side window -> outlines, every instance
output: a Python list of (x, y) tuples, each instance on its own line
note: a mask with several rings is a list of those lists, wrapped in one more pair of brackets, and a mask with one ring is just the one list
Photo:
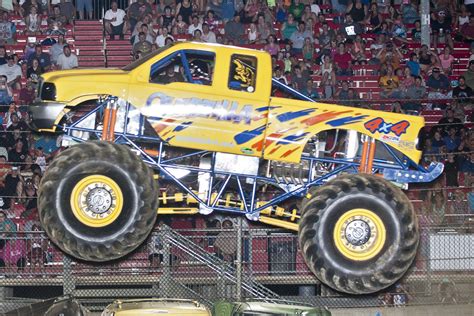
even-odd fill
[(255, 92), (256, 80), (257, 60), (255, 57), (242, 55), (232, 55), (231, 60), (229, 77), (228, 86), (229, 89), (248, 92), (251, 93)]
[(160, 84), (168, 84), (174, 82), (185, 82), (184, 71), (180, 52), (172, 57), (162, 60), (152, 65), (150, 75), (150, 82)]
[(189, 81), (196, 84), (212, 85), (215, 63), (215, 57), (214, 53), (203, 52), (193, 51), (186, 51), (185, 54), (189, 69), (190, 80)]
[(215, 64), (215, 57), (214, 53), (202, 52), (196, 51), (182, 51), (170, 57), (165, 58), (152, 65), (150, 73), (150, 83), (167, 84), (174, 82), (185, 82), (203, 85), (212, 85), (213, 76)]

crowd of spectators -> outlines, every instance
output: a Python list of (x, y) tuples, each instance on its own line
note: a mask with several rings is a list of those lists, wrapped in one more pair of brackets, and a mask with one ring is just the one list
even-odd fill
[[(372, 99), (381, 98), (377, 102), (379, 108), (400, 113), (419, 114), (423, 110), (443, 110), (443, 118), (434, 126), (422, 134), (423, 162), (427, 166), (435, 160), (445, 163), (445, 176), (429, 188), (420, 189), (415, 199), (423, 200), (425, 205), (420, 212), (421, 222), (430, 225), (458, 224), (473, 212), (474, 156), (474, 133), (471, 129), (474, 81), (474, 5), (467, 1), (462, 6), (448, 0), (431, 1), (431, 47), (421, 44), (421, 27), (418, 0), (371, 1), (365, 0), (278, 0), (274, 1), (240, 0), (163, 0), (155, 1), (137, 0), (113, 2), (103, 16), (104, 26), (110, 40), (130, 38), (134, 54), (137, 58), (177, 40), (189, 40), (232, 45), (243, 45), (265, 50), (272, 56), (274, 77), (309, 97), (357, 107), (373, 108)], [(35, 198), (40, 180), (46, 165), (58, 149), (56, 139), (32, 134), (26, 127), (28, 116), (21, 104), (28, 104), (33, 100), (38, 76), (47, 71), (78, 67), (78, 62), (66, 40), (67, 26), (73, 24), (77, 13), (79, 19), (92, 18), (91, 1), (45, 1), (15, 1), (14, 12), (0, 13), (0, 105), (1, 119), (0, 158), (0, 231), (32, 230), (37, 225), (36, 202)], [(17, 24), (11, 22), (11, 13), (24, 18), (24, 34), (30, 36), (23, 54), (7, 54), (6, 45), (14, 44)], [(354, 83), (354, 78), (361, 77), (361, 68), (366, 70), (361, 78), (377, 77), (378, 87), (366, 93), (363, 100)], [(467, 68), (462, 74), (457, 70), (458, 60), (454, 51), (460, 45), (468, 45), (471, 55)], [(34, 37), (41, 34), (51, 35), (46, 43), (37, 42)], [(20, 257), (9, 260), (19, 267), (24, 264)], [(13, 218), (22, 220), (14, 223)]]
[[(369, 1), (365, 0), (338, 0), (328, 1), (320, 0), (266, 1), (244, 0), (222, 1), (157, 1), (135, 0), (127, 7), (121, 7), (114, 1), (104, 16), (105, 29), (112, 40), (130, 33), (133, 53), (137, 57), (177, 40), (188, 40), (235, 45), (248, 45), (268, 51), (273, 57), (275, 74), (301, 92), (307, 92), (307, 79), (318, 82), (317, 92), (310, 97), (343, 100), (347, 95), (343, 89), (343, 81), (348, 81), (349, 89), (356, 67), (369, 64), (374, 74), (379, 76), (380, 97), (388, 99), (396, 98), (413, 101), (401, 102), (400, 111), (420, 111), (422, 99), (451, 98), (461, 79), (472, 89), (462, 90), (463, 97), (470, 98), (474, 84), (471, 70), (467, 71), (463, 79), (453, 73), (457, 60), (454, 55), (455, 44), (464, 43), (471, 44), (470, 34), (474, 33), (474, 17), (470, 17), (471, 6), (462, 5), (458, 6), (448, 1), (433, 1), (431, 11), (431, 48), (425, 45), (413, 45), (421, 42), (421, 27), (418, 0)], [(302, 69), (304, 80), (295, 73)], [(336, 76), (344, 79), (336, 81)], [(418, 86), (414, 87), (418, 78)]]

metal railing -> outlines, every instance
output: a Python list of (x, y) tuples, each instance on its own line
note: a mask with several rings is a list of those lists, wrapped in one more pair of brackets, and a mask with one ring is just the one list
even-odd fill
[[(151, 296), (193, 298), (209, 304), (223, 298), (236, 299), (239, 286), (243, 298), (258, 298), (270, 301), (279, 298), (287, 298), (313, 304), (320, 303), (333, 307), (370, 306), (384, 305), (383, 295), (393, 295), (394, 289), (390, 288), (381, 296), (344, 297), (321, 285), (308, 269), (299, 251), (296, 234), (270, 229), (243, 229), (241, 247), (235, 247), (238, 229), (226, 230), (199, 229), (175, 231), (163, 226), (158, 231), (152, 233), (148, 241), (130, 256), (123, 260), (102, 264), (93, 264), (72, 260), (48, 242), (47, 237), (41, 232), (30, 232), (2, 233), (0, 248), (0, 288), (30, 286), (34, 298), (38, 286), (47, 285), (64, 288), (65, 294), (73, 294), (88, 300), (110, 300), (117, 297), (136, 297)], [(411, 304), (423, 304), (442, 300), (453, 303), (465, 303), (473, 296), (472, 285), (474, 274), (474, 229), (443, 225), (422, 227), (419, 253), (412, 267), (401, 283), (409, 296)], [(243, 276), (242, 282), (238, 282), (237, 275), (239, 267)], [(242, 259), (242, 266), (235, 263), (239, 252)], [(12, 250), (13, 254), (5, 255)]]

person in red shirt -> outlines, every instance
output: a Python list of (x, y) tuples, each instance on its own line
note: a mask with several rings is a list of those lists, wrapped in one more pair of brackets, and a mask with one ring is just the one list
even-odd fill
[(344, 43), (339, 43), (338, 46), (338, 50), (335, 54), (333, 59), (336, 67), (336, 75), (341, 76), (351, 76), (352, 74), (351, 63), (352, 65), (352, 56), (347, 51)]

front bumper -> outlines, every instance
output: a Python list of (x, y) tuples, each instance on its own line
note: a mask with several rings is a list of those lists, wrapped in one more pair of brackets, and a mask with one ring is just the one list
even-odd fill
[(62, 112), (66, 105), (62, 103), (47, 101), (41, 101), (28, 106), (28, 111), (30, 118), (29, 124), (31, 129), (38, 131), (45, 130), (54, 130), (55, 128), (54, 124), (60, 116), (61, 112)]

